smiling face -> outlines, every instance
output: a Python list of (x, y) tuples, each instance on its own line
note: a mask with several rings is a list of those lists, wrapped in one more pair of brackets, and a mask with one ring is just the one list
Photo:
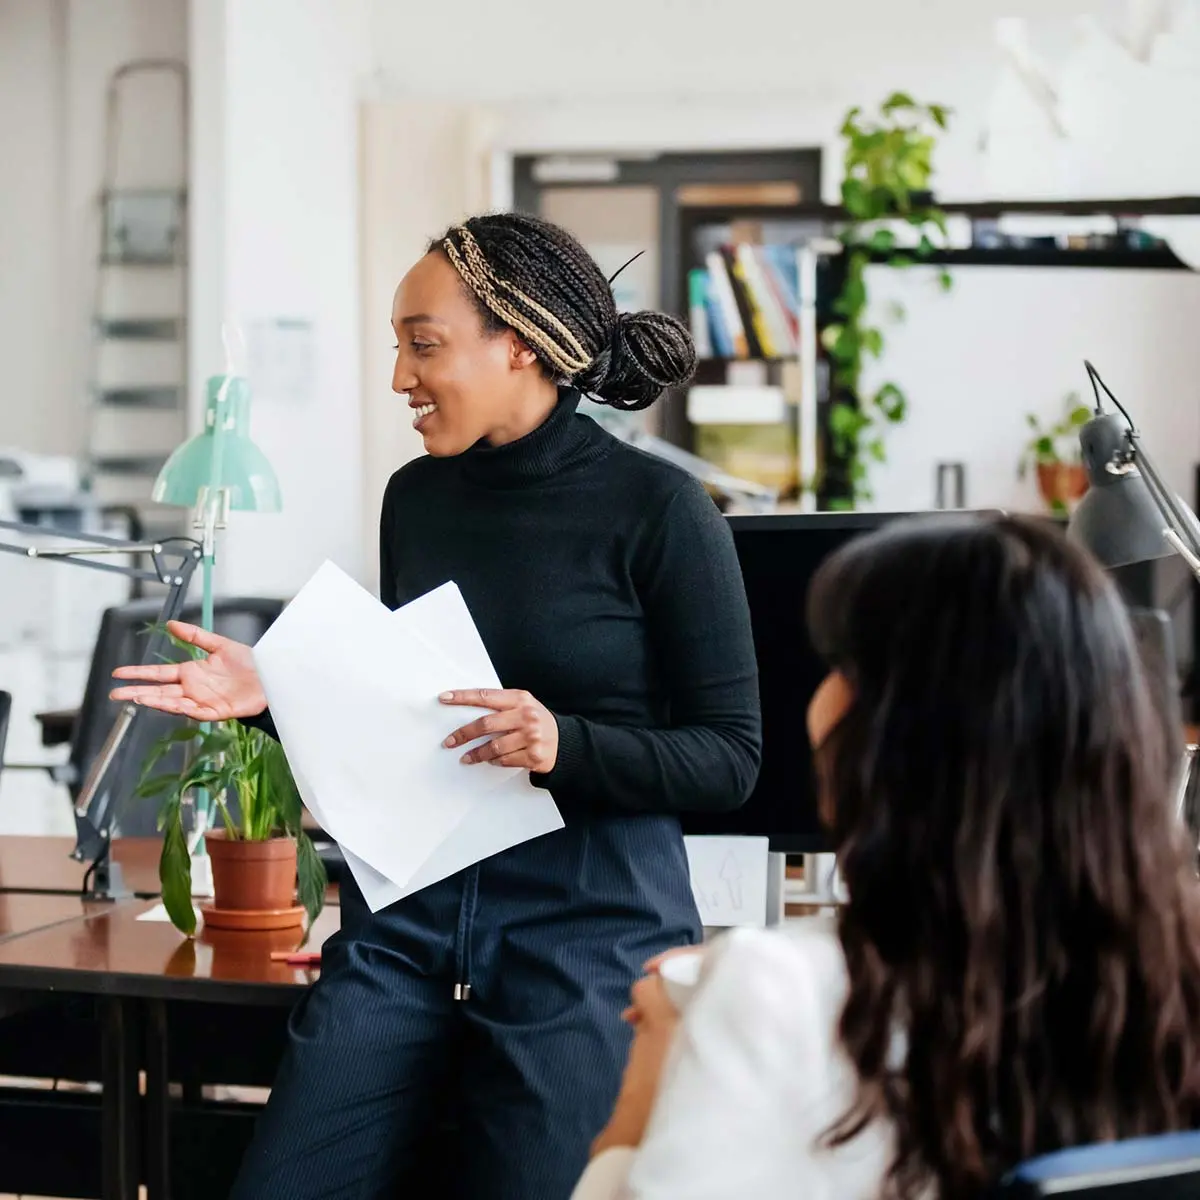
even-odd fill
[(525, 435), (542, 422), (557, 402), (557, 389), (542, 371), (535, 356), (511, 329), (488, 330), (454, 267), (441, 253), (431, 252), (418, 261), (401, 282), (394, 296), (392, 322), (398, 345), (392, 384), (394, 392), (407, 397), (427, 452), (437, 457), (460, 454), (482, 439), (499, 446)]

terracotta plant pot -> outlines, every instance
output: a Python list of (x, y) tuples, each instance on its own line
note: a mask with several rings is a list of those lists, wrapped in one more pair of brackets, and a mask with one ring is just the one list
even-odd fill
[(1038, 463), (1037, 468), (1037, 476), (1040, 493), (1047, 504), (1054, 510), (1070, 509), (1088, 490), (1088, 481), (1085, 468), (1081, 464), (1058, 463)]
[(302, 923), (304, 909), (295, 905), (297, 854), (295, 842), (284, 835), (260, 843), (227, 838), (224, 829), (205, 833), (205, 843), (212, 867), (214, 897), (212, 905), (204, 908), (206, 923), (217, 927), (249, 929), (273, 929)]

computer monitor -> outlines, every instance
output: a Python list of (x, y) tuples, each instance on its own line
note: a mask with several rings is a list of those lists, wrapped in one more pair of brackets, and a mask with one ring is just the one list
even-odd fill
[(817, 816), (814, 775), (805, 722), (809, 701), (828, 670), (810, 644), (804, 617), (809, 584), (822, 563), (844, 544), (897, 518), (898, 514), (868, 513), (830, 513), (824, 514), (729, 517), (748, 597), (759, 671), (763, 729), (763, 760), (757, 785), (745, 806), (726, 814), (685, 814), (684, 833), (768, 836), (772, 851), (791, 853), (824, 852), (832, 848)]
[[(763, 759), (756, 787), (744, 806), (724, 814), (684, 814), (684, 833), (755, 835), (768, 837), (772, 851), (791, 853), (819, 853), (833, 849), (817, 815), (814, 774), (805, 721), (808, 704), (828, 669), (811, 646), (806, 625), (806, 602), (810, 583), (823, 561), (849, 541), (904, 516), (945, 517), (944, 513), (921, 514), (851, 513), (729, 517), (748, 598), (759, 670), (763, 731)], [(1169, 619), (1162, 612), (1134, 609), (1132, 616), (1136, 639), (1165, 719), (1179, 725), (1180, 719)]]

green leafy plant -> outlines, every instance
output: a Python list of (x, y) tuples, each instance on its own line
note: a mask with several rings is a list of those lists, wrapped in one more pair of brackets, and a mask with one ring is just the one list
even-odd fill
[[(861, 379), (868, 360), (881, 358), (885, 344), (883, 330), (868, 320), (867, 265), (882, 258), (890, 266), (904, 267), (929, 257), (938, 247), (934, 234), (946, 242), (946, 215), (931, 203), (928, 191), (937, 136), (948, 128), (950, 110), (938, 104), (921, 104), (902, 91), (885, 99), (877, 117), (866, 117), (858, 106), (848, 112), (839, 131), (845, 143), (841, 196), (847, 219), (839, 236), (845, 250), (845, 279), (833, 308), (839, 319), (826, 327), (821, 338), (833, 362), (833, 377), (837, 392), (829, 415), (830, 445), (835, 457), (846, 464), (850, 495), (835, 501), (833, 507), (852, 508), (857, 500), (870, 500), (869, 471), (871, 463), (886, 461), (884, 430), (905, 420), (909, 400), (898, 384), (888, 380), (864, 395)], [(895, 232), (880, 222), (901, 220), (918, 231), (915, 246), (899, 248)], [(944, 269), (937, 275), (940, 288), (950, 290), (953, 281)], [(903, 320), (903, 306), (892, 306), (892, 319)]]
[[(164, 837), (159, 866), (163, 903), (175, 927), (190, 937), (196, 930), (191, 894), (191, 866), (183, 813), (189, 794), (202, 789), (211, 796), (227, 838), (262, 842), (277, 836), (289, 836), (297, 846), (298, 897), (312, 922), (323, 908), (327, 880), (325, 868), (302, 825), (303, 804), (281, 745), (264, 733), (233, 720), (208, 726), (191, 723), (167, 733), (153, 744), (144, 764), (136, 796), (158, 802), (158, 826)], [(165, 755), (181, 745), (187, 752), (183, 771), (156, 771)], [(237, 796), (236, 819), (229, 805), (230, 792)], [(176, 646), (196, 655), (201, 653), (172, 639)]]
[[(1067, 394), (1060, 418), (1051, 424), (1044, 424), (1037, 414), (1027, 413), (1026, 421), (1032, 435), (1025, 448), (1018, 466), (1018, 477), (1024, 479), (1031, 467), (1061, 465), (1078, 466), (1082, 460), (1078, 432), (1093, 416), (1092, 410), (1081, 401), (1077, 392)], [(1068, 511), (1068, 506), (1059, 496), (1049, 495), (1046, 499), (1054, 513), (1062, 515)]]

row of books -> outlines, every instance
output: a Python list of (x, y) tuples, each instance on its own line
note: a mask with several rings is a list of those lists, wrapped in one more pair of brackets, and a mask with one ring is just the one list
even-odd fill
[(787, 245), (754, 245), (744, 242), (707, 253), (704, 267), (689, 272), (689, 315), (691, 330), (699, 356), (736, 359), (785, 357), (797, 354), (799, 337), (799, 277), (795, 249)]

